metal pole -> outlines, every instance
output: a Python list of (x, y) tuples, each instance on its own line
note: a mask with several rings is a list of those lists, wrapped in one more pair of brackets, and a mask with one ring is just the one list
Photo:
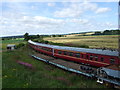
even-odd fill
[[(120, 2), (119, 0), (118, 9), (118, 30), (120, 30)], [(120, 59), (120, 34), (119, 36), (120, 33), (118, 31), (118, 47), (119, 57)]]

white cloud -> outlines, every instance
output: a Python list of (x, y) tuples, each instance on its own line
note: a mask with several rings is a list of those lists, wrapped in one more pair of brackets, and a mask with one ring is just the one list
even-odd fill
[(66, 6), (61, 9), (56, 11), (54, 14), (55, 17), (70, 17), (75, 18), (76, 17), (77, 18), (82, 16), (83, 14), (84, 16), (84, 12), (89, 11), (95, 12), (96, 14), (103, 13), (110, 11), (112, 9), (105, 7), (97, 7), (99, 6), (95, 3), (88, 2), (78, 3), (73, 2), (71, 3), (68, 5), (69, 4), (64, 4), (68, 6), (66, 8)]
[[(3, 13), (2, 20), (0, 23), (1, 23), (0, 28), (2, 28), (2, 36), (9, 35), (22, 35), (27, 32), (31, 34), (52, 34), (57, 33), (55, 34), (61, 33), (78, 32), (88, 31), (99, 30), (103, 30), (106, 28), (112, 28), (117, 27), (117, 25), (110, 23), (112, 22), (97, 23), (96, 15), (98, 15), (104, 11), (104, 12), (108, 10), (99, 10), (103, 8), (104, 7), (98, 7), (96, 3), (85, 2), (81, 3), (75, 3), (71, 2), (73, 3), (64, 3), (65, 7), (58, 7), (54, 9), (55, 10), (54, 16), (59, 17), (67, 17), (63, 19), (52, 17), (53, 16), (47, 17), (45, 17), (50, 15), (48, 13), (47, 15), (41, 14), (39, 15), (37, 11), (37, 15), (34, 9), (39, 7), (36, 4), (34, 8), (33, 5), (31, 8), (29, 5), (30, 9), (28, 9), (28, 6), (24, 4), (25, 5), (17, 4), (14, 7), (14, 4), (10, 4), (10, 6), (11, 10), (6, 12), (4, 10)], [(85, 11), (99, 12), (100, 13), (95, 14), (94, 13), (94, 17), (92, 20), (90, 15), (90, 18), (85, 18), (83, 16)], [(31, 13), (27, 12), (27, 10), (31, 10)], [(39, 9), (41, 9), (40, 6)], [(87, 16), (85, 17), (89, 16), (85, 14)], [(47, 2), (46, 4), (48, 4)], [(105, 8), (107, 8), (106, 6)], [(57, 7), (57, 4), (56, 5)], [(48, 10), (48, 7), (47, 8)]]
[(72, 4), (67, 5), (69, 4), (64, 4), (65, 6), (65, 8), (63, 8), (54, 12), (54, 16), (57, 17), (80, 17), (83, 12), (81, 8), (79, 8), (79, 4), (75, 3), (70, 3)]
[(50, 34), (57, 33), (55, 34), (61, 33), (78, 32), (89, 31), (100, 30), (109, 29), (117, 27), (117, 25), (115, 25), (110, 22), (99, 23), (94, 21), (90, 22), (92, 21), (85, 19), (80, 18), (82, 19), (71, 18), (67, 19), (57, 19), (51, 18), (40, 16), (24, 16), (20, 17), (18, 19), (14, 18), (15, 19), (11, 18), (7, 17), (8, 18), (4, 17), (2, 19), (2, 26), (1, 25), (0, 27), (2, 27), (2, 32), (2, 36), (7, 35), (22, 35), (27, 32), (31, 34)]
[[(83, 0), (33, 0), (35, 1), (31, 0), (0, 0), (0, 2), (56, 2), (54, 1), (59, 2), (83, 2)], [(119, 2), (119, 0), (86, 0), (84, 1), (95, 2)]]
[(18, 20), (22, 22), (21, 23), (31, 24), (38, 25), (36, 24), (43, 25), (53, 25), (64, 24), (64, 20), (59, 19), (55, 19), (41, 16), (34, 16), (32, 17), (28, 16), (24, 16)]
[(60, 11), (56, 11), (54, 14), (55, 17), (81, 17), (79, 16), (83, 13), (82, 12), (81, 10), (77, 11), (79, 10), (72, 10), (71, 8), (67, 8), (65, 9), (64, 9)]
[(98, 14), (100, 13), (104, 13), (107, 12), (111, 10), (110, 8), (99, 8), (94, 12)]
[(65, 20), (69, 23), (69, 22), (77, 24), (85, 24), (89, 23), (89, 20), (85, 19), (79, 19), (73, 18), (75, 19), (69, 19)]
[(40, 16), (21, 16), (23, 17), (19, 17), (18, 19), (14, 18), (16, 19), (10, 18), (2, 17), (2, 23), (1, 21), (2, 27), (2, 36), (7, 35), (12, 35), (16, 34), (14, 35), (21, 34), (21, 35), (24, 34), (26, 32), (33, 34), (37, 33), (41, 34), (39, 33), (48, 33), (46, 34), (51, 33), (52, 33), (56, 32), (51, 30), (58, 30), (58, 26), (60, 28), (62, 26), (64, 26), (65, 22), (65, 21), (60, 19), (56, 19)]
[(55, 6), (55, 3), (53, 2), (46, 4), (51, 7)]
[(93, 11), (97, 9), (98, 7), (96, 3), (84, 2), (80, 4), (80, 7), (84, 10), (92, 10)]

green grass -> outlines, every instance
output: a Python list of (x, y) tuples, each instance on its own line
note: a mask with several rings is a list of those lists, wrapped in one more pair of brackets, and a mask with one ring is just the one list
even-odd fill
[[(52, 66), (40, 61), (38, 61), (34, 59), (27, 54), (29, 54), (29, 50), (28, 50), (27, 46), (25, 46), (23, 47), (13, 51), (6, 51), (2, 52), (2, 84), (3, 88), (106, 88), (105, 86), (97, 84), (95, 80), (89, 79), (80, 75), (72, 74), (74, 73), (67, 72), (58, 68), (56, 68), (53, 66)], [(32, 64), (34, 68), (33, 70), (18, 64), (18, 63), (15, 62), (18, 60)]]
[(26, 40), (25, 42), (23, 38), (19, 39), (15, 39), (11, 40), (12, 39), (8, 40), (2, 40), (2, 43), (1, 41), (0, 45), (2, 45), (2, 50), (6, 50), (7, 43), (8, 44), (13, 44), (18, 45), (20, 43), (26, 43)]
[[(95, 80), (89, 79), (80, 75), (76, 75), (76, 74), (65, 71), (50, 65), (40, 61), (38, 61), (28, 55), (30, 53), (27, 46), (23, 46), (25, 47), (22, 47), (13, 51), (3, 51), (2, 54), (2, 87), (5, 88), (107, 88), (103, 85), (97, 84)], [(16, 61), (18, 60), (22, 61), (33, 65), (34, 69), (27, 69), (29, 68), (22, 66), (24, 65), (19, 65)], [(14, 44), (22, 43), (22, 42), (26, 43), (25, 41), (21, 40), (8, 40), (10, 41), (5, 41), (3, 42), (3, 46), (4, 46), (10, 43), (16, 43)], [(1, 55), (1, 51), (0, 53)]]
[(44, 38), (44, 40), (53, 41), (51, 42), (57, 43), (72, 44), (76, 46), (77, 45), (78, 46), (83, 45), (87, 45), (91, 48), (100, 48), (104, 47), (117, 49), (118, 47), (118, 35), (101, 35), (97, 36), (77, 36), (63, 37), (55, 37), (49, 38), (51, 37), (47, 38)]

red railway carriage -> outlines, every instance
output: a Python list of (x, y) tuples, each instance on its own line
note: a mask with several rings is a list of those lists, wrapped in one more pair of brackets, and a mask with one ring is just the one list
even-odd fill
[(106, 66), (112, 64), (118, 64), (119, 60), (118, 62), (118, 57), (114, 56), (111, 56), (99, 54), (91, 53), (79, 52), (67, 50), (61, 50), (55, 49), (54, 57), (55, 56), (56, 57), (63, 58), (69, 60), (78, 62), (86, 64), (95, 66), (100, 67)]
[(40, 52), (47, 53), (45, 54), (51, 55), (55, 57), (66, 59), (68, 60), (82, 63), (87, 64), (98, 67), (101, 67), (113, 64), (120, 64), (120, 59), (118, 57), (118, 51), (103, 50), (97, 49), (91, 49), (79, 48), (73, 47), (59, 46), (53, 45), (43, 44), (31, 41), (30, 39), (29, 41), (28, 41), (31, 47), (36, 50)]
[(30, 48), (31, 47), (37, 51), (40, 52), (50, 55), (52, 55), (52, 48), (40, 46), (38, 45), (30, 44)]

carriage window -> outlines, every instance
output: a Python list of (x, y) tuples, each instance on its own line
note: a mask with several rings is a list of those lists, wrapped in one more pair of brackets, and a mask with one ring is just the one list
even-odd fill
[(57, 50), (53, 51), (56, 53), (57, 53)]
[(81, 54), (81, 58), (83, 58), (83, 54)]
[(44, 49), (46, 48), (42, 47), (43, 50), (46, 50)]
[(48, 49), (47, 47), (46, 51), (50, 51), (49, 47)]
[(43, 50), (46, 50), (48, 48), (43, 48)]
[(104, 60), (104, 58), (102, 56), (101, 59), (102, 63)]
[(62, 51), (58, 51), (58, 54), (62, 54)]
[(47, 48), (47, 51), (49, 51), (49, 53), (51, 49)]
[(69, 56), (73, 56), (73, 52), (69, 52), (68, 54)]
[(67, 53), (68, 52), (64, 51), (64, 55), (67, 55)]
[(115, 59), (111, 58), (110, 61), (111, 64), (114, 64), (115, 63)]
[(87, 60), (89, 57), (87, 54), (86, 56)]
[(75, 56), (75, 57), (80, 58), (80, 53), (76, 53)]
[(93, 56), (91, 54), (90, 56), (90, 60), (93, 60)]
[(95, 56), (95, 61), (99, 60), (98, 59), (98, 56)]
[(45, 51), (47, 48), (44, 48)]
[(39, 48), (40, 49), (41, 49), (40, 45)]
[(52, 52), (52, 49), (50, 49), (50, 52)]

